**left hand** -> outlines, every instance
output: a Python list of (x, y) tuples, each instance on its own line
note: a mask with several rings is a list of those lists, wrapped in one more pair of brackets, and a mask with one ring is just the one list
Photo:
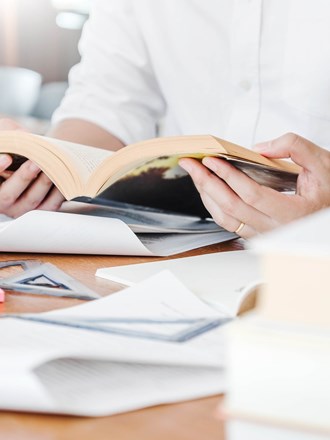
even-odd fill
[[(33, 209), (50, 210), (58, 210), (65, 199), (52, 182), (41, 170), (38, 166), (29, 160), (25, 161), (16, 171), (7, 170), (13, 162), (11, 156), (7, 154), (0, 154), (0, 213), (15, 218)], [(24, 130), (16, 122), (8, 119), (0, 119), (0, 130)]]
[(260, 144), (256, 148), (260, 153), (270, 158), (290, 158), (303, 168), (298, 177), (296, 194), (285, 194), (264, 186), (260, 185), (226, 161), (212, 157), (203, 158), (202, 164), (196, 160), (187, 158), (181, 159), (180, 164), (191, 176), (201, 196), (204, 205), (218, 224), (228, 230), (234, 232), (242, 225), (239, 231), (239, 235), (245, 238), (261, 233), (323, 208), (330, 206), (330, 152), (295, 134), (289, 133), (272, 141)]

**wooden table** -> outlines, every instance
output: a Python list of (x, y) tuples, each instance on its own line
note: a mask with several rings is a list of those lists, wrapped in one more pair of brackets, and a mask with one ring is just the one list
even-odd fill
[[(101, 440), (105, 439), (118, 440), (136, 439), (147, 440), (193, 440), (197, 439), (218, 440), (224, 439), (223, 425), (215, 416), (215, 411), (221, 400), (221, 395), (177, 404), (159, 406), (123, 414), (99, 418), (87, 418), (7, 412), (0, 412), (0, 440), (72, 440), (83, 440), (88, 439)], [(53, 263), (102, 295), (110, 294), (123, 288), (112, 282), (94, 277), (96, 268), (158, 260), (157, 258), (135, 257), (76, 256), (70, 255), (12, 254), (1, 254), (0, 261), (12, 259), (18, 260), (36, 258), (42, 261)], [(8, 312), (37, 312), (60, 308), (80, 303), (80, 301), (66, 298), (54, 298), (15, 293), (7, 293), (5, 304), (0, 304), (0, 313)], [(212, 246), (180, 255), (180, 257), (220, 251), (225, 251), (242, 249), (242, 244), (237, 241)], [(8, 276), (13, 273), (13, 269), (3, 269), (0, 276)]]

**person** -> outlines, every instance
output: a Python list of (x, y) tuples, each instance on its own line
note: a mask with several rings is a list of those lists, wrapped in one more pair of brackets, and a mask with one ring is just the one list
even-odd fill
[[(257, 146), (264, 156), (280, 158), (289, 157), (302, 167), (295, 195), (282, 194), (261, 186), (223, 161), (213, 158), (204, 159), (202, 164), (190, 159), (182, 159), (180, 164), (192, 177), (205, 205), (218, 224), (246, 238), (330, 205), (330, 154), (325, 147), (330, 145), (329, 121), (330, 117), (330, 59), (323, 44), (330, 38), (330, 4), (322, 1), (296, 0), (281, 1), (275, 0), (194, 0), (139, 0), (95, 0), (80, 42), (81, 62), (71, 70), (69, 77), (70, 86), (62, 103), (54, 115), (50, 136), (113, 150), (134, 142), (161, 135), (201, 134), (210, 133), (227, 140), (248, 147), (266, 139), (276, 139)], [(35, 165), (28, 161), (12, 174), (8, 169), (11, 159), (7, 154), (0, 157), (0, 171), (4, 180), (0, 187), (0, 212), (15, 217), (31, 209), (57, 209), (64, 199), (47, 178)], [(0, 129), (8, 128), (10, 121), (1, 121)]]

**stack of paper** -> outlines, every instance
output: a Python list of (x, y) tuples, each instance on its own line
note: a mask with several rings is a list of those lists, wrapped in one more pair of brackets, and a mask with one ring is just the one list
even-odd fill
[(140, 284), (110, 296), (68, 309), (39, 314), (20, 315), (0, 318), (0, 333), (6, 336), (0, 341), (0, 409), (98, 416), (132, 410), (147, 406), (196, 398), (223, 392), (225, 388), (223, 373), (224, 357), (222, 339), (223, 324), (227, 322), (226, 316), (214, 310), (196, 297), (168, 272), (164, 272)]

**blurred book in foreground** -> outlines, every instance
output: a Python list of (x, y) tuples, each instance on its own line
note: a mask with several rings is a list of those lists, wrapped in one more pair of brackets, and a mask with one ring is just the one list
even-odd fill
[(330, 307), (330, 231), (328, 227), (330, 220), (330, 210), (325, 210), (251, 241), (251, 247), (262, 256), (262, 271), (266, 282), (257, 305), (256, 312), (231, 325), (228, 334), (229, 359), (228, 363), (229, 391), (220, 413), (226, 420), (227, 436), (229, 440), (253, 439), (306, 440), (320, 440), (330, 437), (330, 319), (329, 315)]

